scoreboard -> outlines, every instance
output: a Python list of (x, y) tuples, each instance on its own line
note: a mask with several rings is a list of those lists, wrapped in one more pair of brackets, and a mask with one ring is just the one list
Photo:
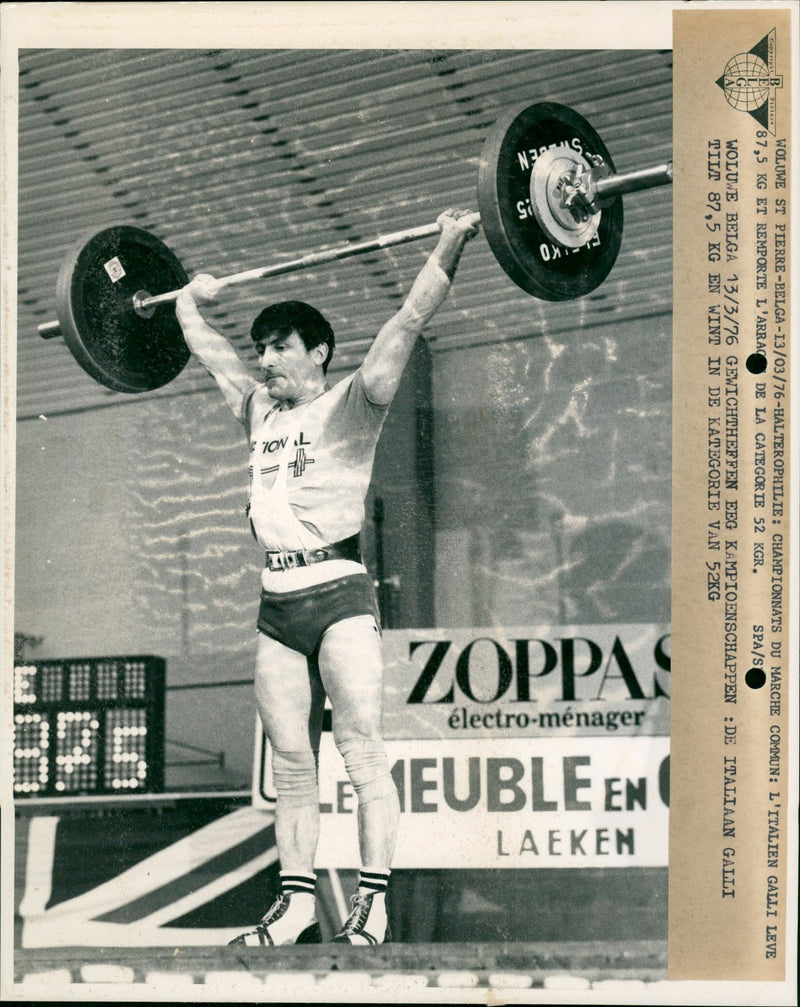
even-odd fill
[(161, 792), (164, 785), (164, 729), (165, 659), (151, 656), (126, 656), (48, 660), (23, 664), (14, 667), (14, 798), (93, 795)]

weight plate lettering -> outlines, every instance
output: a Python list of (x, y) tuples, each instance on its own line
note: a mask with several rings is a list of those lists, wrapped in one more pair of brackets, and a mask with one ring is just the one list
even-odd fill
[(614, 264), (621, 244), (623, 225), (622, 199), (618, 198), (601, 211), (595, 234), (581, 247), (570, 248), (552, 240), (539, 223), (531, 201), (531, 175), (536, 161), (545, 151), (564, 148), (589, 161), (589, 155), (601, 156), (613, 173), (615, 169), (610, 155), (602, 140), (586, 119), (569, 107), (550, 102), (541, 102), (515, 110), (499, 120), (488, 134), (481, 153), (478, 176), (478, 200), (484, 231), (493, 253), (508, 276), (525, 291), (540, 298), (556, 301), (580, 297), (594, 290), (606, 278)]

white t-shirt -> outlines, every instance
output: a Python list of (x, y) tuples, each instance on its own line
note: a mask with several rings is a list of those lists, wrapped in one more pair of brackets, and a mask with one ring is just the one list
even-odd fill
[(246, 428), (250, 446), (250, 498), (249, 515), (255, 537), (265, 551), (311, 549), (359, 534), (365, 518), (365, 500), (371, 477), (377, 443), (389, 407), (369, 401), (360, 369), (310, 402), (287, 410), (279, 409), (263, 384), (258, 386), (245, 404)]

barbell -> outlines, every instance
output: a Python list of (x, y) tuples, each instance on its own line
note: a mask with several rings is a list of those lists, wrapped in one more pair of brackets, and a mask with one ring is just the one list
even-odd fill
[[(514, 110), (496, 122), (487, 136), (479, 159), (477, 194), (480, 221), (491, 250), (503, 270), (519, 287), (535, 297), (556, 301), (584, 296), (599, 286), (611, 271), (620, 249), (623, 226), (622, 194), (671, 183), (672, 162), (639, 171), (618, 174), (605, 144), (587, 120), (570, 107), (551, 102), (541, 102)], [(169, 308), (189, 279), (179, 260), (159, 238), (138, 227), (117, 224), (80, 239), (69, 251), (60, 270), (56, 287), (56, 321), (41, 324), (37, 331), (45, 339), (62, 336), (79, 365), (97, 381), (115, 390), (134, 394), (167, 385), (185, 367), (190, 355), (174, 311)], [(431, 223), (219, 278), (223, 288), (289, 273), (429, 237), (439, 233), (439, 224)]]

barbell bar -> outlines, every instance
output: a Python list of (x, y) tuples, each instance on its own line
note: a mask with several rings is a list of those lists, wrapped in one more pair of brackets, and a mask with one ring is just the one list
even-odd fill
[[(441, 231), (436, 222), (379, 236), (373, 239), (311, 253), (280, 263), (239, 272), (217, 279), (222, 288), (246, 283), (289, 273), (398, 245), (432, 237)], [(670, 183), (672, 179), (672, 162), (654, 168), (618, 174), (598, 179), (595, 184), (596, 200), (607, 200), (622, 194)], [(132, 307), (137, 314), (147, 317), (146, 312), (158, 305), (174, 302), (181, 292), (181, 288), (155, 295), (138, 292), (132, 297)], [(39, 335), (45, 338), (55, 338), (61, 335), (59, 323), (55, 320), (38, 326)], [(481, 220), (480, 213), (474, 213), (468, 219), (477, 225)]]
[[(301, 270), (381, 249), (430, 237), (440, 232), (439, 224), (433, 223), (384, 235), (366, 241), (341, 246), (312, 253), (280, 263), (248, 270), (218, 278), (221, 287), (233, 286)], [(174, 302), (181, 292), (180, 288), (154, 295), (139, 291), (132, 296), (131, 305), (134, 311), (142, 317), (149, 317), (147, 312), (159, 305)], [(38, 325), (38, 331), (41, 337), (47, 339), (60, 337), (61, 333), (59, 322), (55, 320)], [(476, 213), (472, 216), (476, 224), (480, 221), (480, 215)]]
[(601, 200), (607, 198), (670, 184), (673, 180), (673, 164), (671, 161), (652, 168), (647, 168), (598, 179), (596, 183), (597, 198)]
[[(671, 183), (672, 163), (625, 173), (617, 173), (608, 150), (589, 122), (568, 106), (545, 102), (518, 108), (498, 121), (485, 139), (479, 162), (477, 195), (479, 210), (470, 220), (481, 223), (492, 252), (509, 277), (528, 293), (551, 301), (581, 297), (601, 284), (614, 264), (622, 239), (622, 195)], [(56, 294), (58, 320), (38, 325), (39, 336), (48, 340), (62, 335), (79, 364), (98, 381), (118, 391), (139, 392), (163, 386), (182, 370), (190, 356), (174, 312), (166, 310), (189, 280), (180, 262), (162, 241), (143, 229), (117, 224), (87, 237), (70, 250), (59, 273)], [(438, 223), (430, 223), (218, 278), (222, 288), (276, 276), (435, 236), (440, 230)]]
[[(347, 244), (309, 254), (280, 263), (239, 272), (217, 279), (222, 288), (289, 273), (398, 245), (432, 237), (441, 231), (436, 222), (387, 234), (358, 243)], [(612, 175), (598, 180), (595, 185), (597, 199), (607, 200), (618, 195), (671, 183), (672, 177), (672, 162), (654, 168)], [(159, 305), (174, 302), (181, 292), (180, 288), (155, 295), (138, 292), (132, 296), (132, 309), (145, 318), (147, 311)], [(39, 324), (38, 330), (41, 337), (46, 339), (59, 337), (61, 333), (58, 320)], [(480, 213), (475, 213), (466, 218), (475, 224), (481, 223)]]
[[(285, 262), (236, 273), (219, 279), (221, 286), (226, 287), (280, 275), (305, 269), (386, 248), (427, 238), (439, 233), (441, 229), (436, 222), (384, 235), (358, 243), (348, 244), (312, 253)], [(139, 311), (176, 300), (181, 290), (177, 290), (153, 296), (138, 298), (134, 295), (134, 310)], [(470, 216), (470, 220), (476, 224), (480, 222), (480, 215), (476, 213)]]

